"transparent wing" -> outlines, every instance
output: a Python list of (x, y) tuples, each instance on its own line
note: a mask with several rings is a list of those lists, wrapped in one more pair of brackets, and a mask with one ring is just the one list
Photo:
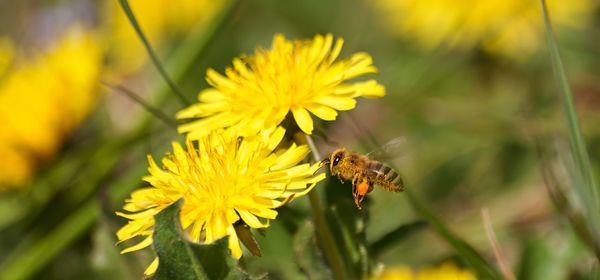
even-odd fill
[(405, 137), (398, 137), (389, 141), (383, 145), (376, 149), (366, 154), (370, 159), (382, 161), (388, 161), (386, 160), (397, 158), (403, 155), (406, 151), (407, 141)]

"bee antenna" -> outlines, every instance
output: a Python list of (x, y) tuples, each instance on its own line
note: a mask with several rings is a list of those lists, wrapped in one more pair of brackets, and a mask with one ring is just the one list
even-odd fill
[(329, 158), (326, 158), (324, 159), (317, 164), (319, 164), (319, 168), (313, 173), (313, 175), (317, 173), (322, 168), (324, 167), (322, 166), (327, 166), (329, 164), (330, 160)]

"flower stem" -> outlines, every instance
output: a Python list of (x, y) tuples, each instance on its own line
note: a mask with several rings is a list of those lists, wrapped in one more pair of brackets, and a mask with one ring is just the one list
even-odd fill
[[(324, 213), (321, 207), (318, 194), (314, 190), (308, 193), (310, 203), (313, 214), (313, 218), (316, 226), (316, 231), (318, 239), (326, 258), (332, 269), (335, 279), (345, 279), (344, 264), (339, 251), (336, 247), (336, 244), (331, 229), (325, 219)], [(306, 134), (306, 141), (311, 150), (313, 158), (317, 162), (321, 161), (321, 157), (315, 144), (311, 136)]]

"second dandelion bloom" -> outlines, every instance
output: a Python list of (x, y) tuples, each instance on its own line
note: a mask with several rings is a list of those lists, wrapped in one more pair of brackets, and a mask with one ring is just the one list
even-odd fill
[(278, 126), (290, 112), (300, 129), (307, 134), (311, 134), (314, 128), (312, 115), (327, 121), (335, 120), (339, 111), (351, 110), (356, 106), (356, 97), (380, 97), (385, 95), (385, 88), (374, 80), (352, 81), (353, 78), (378, 72), (369, 54), (361, 52), (356, 53), (345, 59), (337, 60), (343, 45), (343, 39), (334, 40), (333, 35), (329, 34), (324, 36), (318, 35), (311, 40), (288, 41), (283, 35), (276, 35), (273, 40), (272, 48), (268, 50), (257, 48), (253, 56), (244, 56), (233, 59), (233, 67), (226, 68), (225, 76), (212, 69), (207, 70), (207, 81), (213, 87), (199, 92), (199, 102), (179, 112), (177, 117), (183, 119), (198, 118), (179, 127), (180, 132), (189, 133), (189, 137), (196, 139), (215, 129), (224, 128), (236, 131), (242, 135), (252, 135), (261, 129)]
[[(537, 51), (543, 44), (544, 36), (540, 0), (481, 0), (477, 1), (415, 0), (377, 0), (372, 2), (377, 9), (382, 15), (384, 26), (391, 32), (403, 37), (414, 40), (425, 48), (448, 47), (463, 49), (469, 49), (479, 45), (488, 53), (516, 59), (523, 59)], [(592, 20), (597, 3), (591, 0), (547, 0), (550, 16), (557, 27), (581, 28), (589, 24)]]
[[(149, 156), (149, 175), (144, 178), (152, 186), (133, 192), (123, 208), (129, 213), (116, 213), (130, 220), (117, 234), (119, 240), (123, 241), (138, 237), (144, 237), (141, 242), (124, 250), (123, 253), (138, 250), (151, 245), (155, 214), (183, 197), (184, 201), (180, 214), (181, 226), (188, 233), (191, 240), (203, 243), (210, 243), (225, 236), (229, 236), (229, 247), (234, 258), (241, 258), (242, 250), (233, 225), (238, 221), (242, 221), (252, 228), (263, 228), (268, 226), (268, 221), (277, 217), (276, 209), (294, 198), (307, 194), (317, 182), (325, 178), (324, 174), (314, 175), (320, 165), (299, 164), (309, 152), (308, 147), (293, 145), (284, 149), (275, 149), (283, 139), (285, 131), (282, 127), (262, 132), (252, 137), (240, 138), (233, 132), (216, 131), (199, 138), (196, 147), (192, 141), (188, 139), (185, 150), (179, 143), (173, 143), (173, 154), (165, 156), (162, 161), (163, 169)], [(158, 259), (147, 269), (146, 274), (152, 274), (158, 266)]]
[(476, 280), (477, 278), (473, 272), (467, 269), (461, 268), (450, 262), (446, 262), (438, 266), (428, 266), (415, 271), (409, 267), (404, 265), (397, 266), (386, 269), (382, 274), (370, 278), (370, 280)]

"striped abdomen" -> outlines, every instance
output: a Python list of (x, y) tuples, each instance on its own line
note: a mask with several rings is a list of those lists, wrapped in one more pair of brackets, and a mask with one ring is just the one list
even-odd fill
[(379, 185), (389, 191), (398, 192), (403, 191), (404, 187), (403, 181), (401, 177), (395, 170), (384, 164), (378, 161), (372, 160), (367, 164), (367, 168), (371, 175), (370, 177), (374, 184)]

